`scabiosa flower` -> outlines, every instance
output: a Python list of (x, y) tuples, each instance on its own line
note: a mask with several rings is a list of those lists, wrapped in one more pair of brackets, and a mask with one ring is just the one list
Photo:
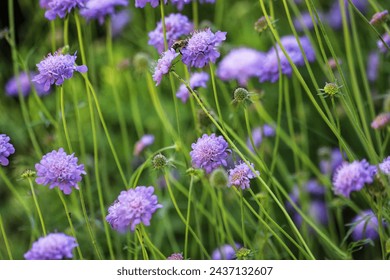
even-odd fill
[(18, 96), (19, 88), (20, 87), (21, 92), (23, 96), (27, 96), (31, 91), (31, 88), (33, 85), (36, 90), (38, 95), (42, 96), (48, 94), (50, 90), (50, 89), (46, 91), (44, 90), (42, 85), (35, 82), (31, 82), (30, 78), (35, 76), (35, 73), (30, 73), (31, 76), (29, 77), (29, 74), (25, 72), (21, 72), (18, 77), (14, 77), (9, 80), (6, 84), (5, 88), (5, 92), (10, 96)]
[(223, 245), (217, 248), (212, 252), (212, 257), (211, 255), (212, 260), (234, 260), (236, 257), (236, 250), (237, 250), (242, 247), (239, 243), (235, 243), (235, 244), (234, 248), (232, 245), (228, 244)]
[(382, 53), (386, 53), (388, 50), (389, 45), (390, 47), (390, 35), (388, 33), (384, 33), (382, 37), (383, 41), (382, 40), (378, 40), (377, 43), (377, 47), (378, 47), (380, 52)]
[[(207, 83), (209, 79), (209, 74), (205, 72), (196, 72), (198, 73), (194, 73), (191, 75), (189, 85), (190, 83), (190, 88), (194, 90), (200, 87), (206, 88), (207, 87)], [(190, 93), (184, 84), (181, 84), (176, 94), (176, 97), (180, 98), (183, 103), (186, 103), (189, 97), (190, 97)]]
[(76, 57), (77, 59), (76, 53), (73, 55), (68, 54), (64, 55), (55, 51), (54, 55), (50, 54), (37, 65), (39, 72), (31, 81), (44, 85), (44, 90), (46, 91), (50, 89), (50, 85), (54, 84), (59, 85), (63, 84), (65, 79), (69, 79), (73, 76), (73, 72), (76, 71), (83, 73), (88, 70), (87, 66), (83, 65), (79, 66), (75, 65)]
[(134, 231), (137, 224), (143, 223), (145, 226), (149, 226), (152, 215), (156, 210), (163, 207), (161, 204), (158, 204), (157, 197), (154, 193), (154, 187), (137, 186), (135, 189), (130, 189), (126, 191), (121, 191), (116, 201), (109, 207), (107, 217), (106, 215), (106, 220), (111, 226), (115, 230), (119, 232), (124, 232), (128, 230)]
[(63, 233), (51, 233), (46, 236), (40, 238), (32, 244), (32, 248), (23, 255), (26, 260), (54, 260), (71, 259), (73, 256), (72, 252), (74, 248), (78, 246), (75, 238), (67, 235)]
[(226, 39), (226, 32), (217, 31), (215, 34), (208, 28), (202, 31), (197, 31), (192, 34), (191, 38), (188, 39), (188, 44), (181, 50), (182, 54), (182, 61), (188, 66), (202, 68), (210, 62), (215, 63), (220, 54), (217, 49), (217, 47), (220, 43)]
[(231, 50), (220, 62), (218, 66), (217, 72), (217, 76), (222, 80), (226, 81), (231, 80), (237, 80), (240, 86), (246, 86), (248, 81), (251, 77), (255, 77), (258, 71), (259, 67), (263, 62), (265, 58), (265, 54), (259, 51), (250, 48), (243, 47)]
[(379, 168), (381, 172), (387, 175), (390, 175), (390, 156), (388, 156), (383, 162), (379, 164)]
[(373, 182), (376, 171), (376, 167), (371, 165), (365, 160), (359, 161), (354, 161), (351, 163), (343, 162), (335, 172), (333, 179), (333, 189), (335, 194), (345, 196), (343, 197), (349, 198), (351, 192), (361, 190), (365, 184), (369, 184)]
[(138, 156), (146, 147), (151, 145), (153, 144), (155, 139), (154, 135), (150, 134), (146, 134), (142, 136), (140, 140), (135, 143), (134, 151), (134, 155)]
[(130, 11), (126, 9), (112, 15), (111, 18), (111, 28), (112, 36), (115, 37), (119, 36), (120, 34), (126, 26), (130, 21), (131, 20)]
[[(240, 187), (243, 189), (246, 189), (250, 187), (250, 179), (252, 179), (256, 177), (256, 175), (260, 175), (259, 171), (255, 170), (255, 174), (246, 163), (242, 163), (235, 165), (233, 169), (228, 170), (229, 176), (229, 181), (228, 186), (231, 187), (231, 186)], [(254, 170), (254, 167), (252, 163), (251, 162), (251, 166)]]
[(373, 15), (370, 21), (370, 24), (375, 25), (379, 25), (387, 21), (389, 17), (389, 14), (387, 10), (383, 10), (385, 11), (378, 12)]
[(230, 151), (228, 148), (228, 144), (225, 139), (221, 136), (216, 136), (214, 133), (210, 135), (205, 134), (194, 143), (191, 146), (192, 150), (190, 153), (191, 158), (193, 167), (205, 169), (206, 173), (211, 173), (213, 170), (222, 165), (224, 166), (228, 165), (226, 159)]
[[(172, 44), (182, 36), (190, 34), (193, 30), (193, 26), (192, 22), (187, 17), (178, 13), (176, 14), (171, 14), (165, 18), (166, 34), (166, 38), (168, 46), (172, 46)], [(160, 53), (164, 51), (164, 37), (163, 30), (162, 21), (160, 21), (155, 29), (148, 34), (149, 38), (148, 44), (154, 46), (157, 50)]]
[(68, 195), (72, 192), (72, 188), (79, 189), (78, 184), (82, 179), (81, 175), (86, 174), (83, 163), (77, 166), (78, 158), (73, 155), (75, 154), (67, 155), (64, 151), (62, 147), (57, 151), (53, 150), (53, 151), (43, 156), (40, 163), (36, 164), (35, 167), (37, 174), (36, 183), (42, 185), (49, 185), (50, 190), (57, 186), (64, 194)]
[(80, 11), (80, 15), (84, 17), (87, 21), (89, 21), (93, 19), (97, 19), (98, 20), (100, 25), (104, 24), (105, 16), (114, 14), (116, 5), (117, 6), (127, 6), (128, 4), (128, 0), (88, 0), (85, 5)]
[(46, 9), (45, 16), (46, 18), (50, 20), (54, 20), (57, 16), (60, 18), (64, 18), (68, 12), (69, 13), (70, 13), (72, 9), (77, 8), (83, 7), (85, 3), (88, 0), (52, 0), (48, 1), (41, 1), (40, 3), (41, 7)]
[(374, 120), (372, 121), (371, 126), (374, 129), (381, 129), (387, 126), (390, 122), (390, 112), (384, 112), (386, 113), (382, 113), (376, 116)]
[(181, 253), (175, 253), (171, 254), (168, 258), (167, 256), (167, 260), (183, 260), (183, 254)]
[(14, 146), (10, 143), (10, 137), (5, 134), (0, 134), (0, 164), (3, 166), (7, 166), (9, 163), (8, 157), (12, 154), (14, 154), (15, 150)]
[(165, 52), (163, 52), (159, 60), (158, 61), (156, 66), (154, 70), (153, 79), (156, 83), (157, 87), (161, 82), (162, 76), (168, 73), (172, 66), (172, 63), (175, 58), (180, 54), (176, 53), (174, 49), (170, 49)]
[[(160, 1), (161, 0), (135, 0), (135, 7), (140, 8), (144, 8), (148, 2), (149, 4), (150, 2), (150, 5), (154, 8), (158, 6)], [(168, 3), (167, 2), (167, 0), (164, 0), (164, 4)]]
[(364, 239), (369, 239), (374, 240), (379, 236), (378, 231), (378, 220), (372, 210), (364, 210), (359, 213), (352, 221), (353, 230), (352, 234), (352, 238), (354, 241), (358, 241)]

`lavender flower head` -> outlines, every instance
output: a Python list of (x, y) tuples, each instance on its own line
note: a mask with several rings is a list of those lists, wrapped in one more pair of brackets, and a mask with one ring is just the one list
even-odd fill
[(73, 72), (76, 71), (83, 73), (88, 70), (87, 66), (83, 65), (79, 66), (75, 65), (76, 57), (77, 59), (76, 53), (73, 55), (68, 54), (64, 55), (57, 52), (55, 52), (54, 55), (50, 54), (37, 65), (39, 72), (31, 81), (44, 85), (44, 89), (45, 91), (49, 90), (52, 84), (61, 85), (65, 79), (69, 79), (73, 76)]
[(40, 163), (36, 164), (35, 167), (37, 174), (36, 183), (42, 185), (49, 185), (50, 190), (57, 186), (64, 194), (68, 195), (72, 192), (73, 188), (79, 189), (78, 184), (82, 179), (81, 175), (86, 174), (83, 163), (77, 166), (78, 158), (73, 155), (75, 154), (67, 155), (64, 151), (62, 147), (57, 151), (53, 150), (53, 151), (43, 156)]
[[(377, 47), (378, 47), (380, 52), (383, 53), (387, 53), (388, 51), (388, 47), (390, 47), (390, 35), (388, 33), (384, 33), (382, 36), (383, 42), (382, 40), (378, 40), (377, 43)], [(385, 45), (384, 43), (385, 41)]]
[[(28, 73), (24, 72), (21, 72), (17, 78), (16, 76), (12, 78), (7, 82), (5, 87), (5, 91), (9, 96), (13, 96), (18, 97), (19, 87), (23, 96), (27, 96), (31, 91), (32, 86), (34, 86), (35, 90), (36, 90), (38, 95), (41, 96), (45, 95), (49, 93), (50, 89), (46, 91), (44, 90), (42, 85), (35, 82), (31, 82), (30, 78)], [(35, 76), (35, 73), (30, 73), (31, 77)]]
[(112, 36), (115, 37), (116, 37), (121, 34), (123, 30), (130, 21), (131, 20), (130, 11), (126, 9), (112, 15), (111, 18), (111, 28)]
[(242, 247), (239, 243), (235, 243), (235, 247), (231, 246), (233, 245), (227, 244), (223, 245), (217, 248), (212, 252), (212, 257), (211, 255), (212, 260), (234, 260), (236, 257), (236, 250), (237, 250)]
[[(193, 25), (190, 21), (187, 16), (182, 15), (178, 13), (179, 14), (171, 14), (165, 18), (166, 34), (166, 38), (168, 46), (172, 46), (172, 44), (182, 36), (190, 34), (193, 30)], [(153, 31), (149, 32), (149, 39), (148, 44), (154, 46), (157, 50), (160, 53), (164, 51), (164, 38), (162, 22), (161, 20), (157, 25), (157, 26)]]
[(383, 10), (383, 11), (375, 13), (372, 17), (370, 21), (370, 24), (374, 25), (378, 25), (383, 23), (387, 21), (389, 17), (389, 15), (388, 10)]
[[(154, 8), (156, 8), (159, 4), (160, 0), (135, 0), (135, 7), (140, 8), (144, 8), (148, 2), (149, 4), (150, 2), (150, 5)], [(164, 4), (168, 3), (167, 2), (167, 0), (164, 0)]]
[(70, 13), (72, 9), (84, 7), (84, 5), (87, 0), (51, 0), (49, 1), (40, 1), (40, 3), (41, 7), (46, 9), (45, 16), (46, 18), (50, 20), (54, 20), (57, 16), (60, 18), (64, 18), (68, 12), (69, 13)]
[(139, 156), (142, 151), (148, 146), (152, 145), (153, 144), (155, 139), (154, 135), (150, 134), (146, 134), (142, 136), (140, 140), (136, 142), (134, 149), (134, 155)]
[(188, 39), (188, 44), (181, 50), (182, 54), (182, 60), (186, 65), (191, 67), (202, 68), (210, 62), (215, 63), (220, 54), (216, 48), (226, 39), (226, 32), (217, 31), (215, 34), (208, 28), (202, 31), (197, 31), (192, 34), (191, 38)]
[(183, 254), (181, 253), (175, 253), (171, 254), (168, 258), (167, 256), (167, 260), (183, 260)]
[(163, 52), (160, 58), (157, 62), (157, 64), (154, 70), (153, 79), (155, 81), (157, 86), (161, 83), (162, 77), (163, 75), (167, 74), (170, 70), (171, 69), (173, 60), (180, 54), (176, 53), (174, 49), (170, 49), (165, 52)]
[(379, 168), (381, 172), (387, 175), (390, 175), (390, 156), (387, 157), (387, 158), (383, 160), (383, 162), (379, 164)]
[(101, 26), (104, 22), (107, 15), (113, 15), (115, 11), (115, 7), (118, 6), (127, 6), (128, 4), (128, 0), (88, 0), (84, 7), (80, 10), (80, 15), (84, 17), (87, 21), (89, 21), (96, 18)]
[(263, 62), (265, 58), (265, 54), (256, 50), (244, 47), (231, 50), (220, 62), (217, 71), (217, 75), (220, 79), (225, 81), (230, 80), (237, 80), (240, 86), (246, 86), (248, 81), (251, 77), (255, 77), (258, 71), (259, 67)]
[(375, 175), (377, 171), (375, 166), (370, 165), (365, 159), (361, 161), (355, 161), (351, 163), (343, 162), (335, 172), (333, 178), (333, 189), (335, 194), (345, 196), (343, 197), (349, 198), (352, 191), (358, 191), (362, 189), (365, 184), (369, 184), (373, 182)]
[(26, 260), (55, 260), (70, 259), (73, 257), (72, 250), (78, 246), (75, 238), (67, 235), (63, 233), (51, 233), (46, 236), (40, 238), (32, 244), (32, 248), (23, 255)]
[(390, 122), (390, 112), (384, 112), (386, 113), (382, 113), (376, 116), (374, 120), (371, 123), (371, 127), (374, 129), (381, 129), (387, 126)]
[(5, 166), (7, 166), (9, 163), (8, 157), (12, 154), (16, 153), (15, 152), (15, 149), (13, 145), (10, 142), (10, 137), (5, 134), (0, 134), (0, 165)]
[[(189, 82), (191, 89), (195, 90), (196, 89), (200, 87), (206, 88), (209, 77), (208, 73), (204, 72), (199, 72), (197, 73), (193, 73), (190, 78), (190, 82)], [(190, 97), (190, 93), (187, 88), (184, 84), (181, 84), (176, 94), (176, 97), (180, 98), (183, 103), (186, 103), (189, 97)]]
[(230, 151), (228, 148), (228, 144), (225, 139), (221, 136), (217, 136), (216, 137), (214, 133), (210, 135), (205, 134), (194, 143), (191, 146), (192, 150), (190, 153), (191, 158), (193, 167), (205, 169), (206, 173), (211, 173), (213, 170), (222, 165), (224, 166), (228, 165), (226, 159)]
[(378, 220), (372, 210), (365, 210), (361, 212), (352, 220), (353, 231), (352, 234), (352, 238), (354, 241), (358, 241), (364, 239), (369, 239), (374, 240), (379, 237), (378, 230)]
[[(229, 176), (229, 180), (228, 187), (234, 186), (237, 187), (241, 187), (241, 189), (248, 189), (250, 186), (250, 179), (252, 179), (256, 177), (256, 175), (260, 175), (259, 171), (255, 170), (255, 174), (246, 163), (242, 163), (235, 165), (233, 169), (228, 170)], [(254, 170), (254, 167), (252, 163), (251, 162), (251, 166)]]
[(135, 189), (130, 189), (126, 191), (121, 191), (116, 201), (109, 207), (107, 217), (106, 215), (106, 220), (111, 226), (115, 230), (119, 232), (126, 232), (127, 230), (134, 231), (136, 226), (142, 222), (145, 226), (149, 226), (152, 215), (156, 210), (163, 207), (161, 204), (158, 204), (157, 197), (154, 193), (154, 187), (137, 186)]

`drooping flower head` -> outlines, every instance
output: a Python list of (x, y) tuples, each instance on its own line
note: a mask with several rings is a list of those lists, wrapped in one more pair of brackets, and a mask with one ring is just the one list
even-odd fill
[(163, 75), (167, 74), (170, 70), (171, 69), (173, 60), (180, 54), (176, 53), (174, 49), (170, 49), (165, 52), (163, 52), (160, 58), (157, 62), (156, 66), (154, 70), (153, 79), (156, 83), (157, 86), (161, 83), (162, 77)]
[(258, 71), (260, 66), (265, 58), (265, 54), (259, 51), (244, 47), (231, 50), (220, 62), (218, 66), (217, 72), (217, 76), (222, 80), (226, 81), (231, 80), (237, 80), (240, 86), (246, 86), (248, 81), (251, 77), (255, 77)]
[(5, 134), (0, 134), (0, 165), (5, 166), (7, 166), (9, 163), (8, 157), (12, 154), (16, 153), (15, 152), (15, 149), (13, 145), (10, 142), (10, 137)]
[(79, 66), (75, 65), (76, 57), (77, 59), (76, 53), (73, 55), (68, 54), (64, 55), (60, 53), (55, 52), (54, 55), (50, 54), (37, 65), (39, 72), (31, 81), (44, 85), (44, 89), (45, 91), (49, 90), (52, 84), (61, 85), (65, 79), (69, 79), (73, 76), (73, 72), (76, 71), (83, 73), (89, 69), (84, 65)]
[(130, 189), (126, 191), (121, 191), (116, 201), (109, 207), (107, 217), (106, 215), (106, 220), (111, 226), (115, 230), (122, 233), (128, 230), (134, 231), (137, 224), (143, 223), (145, 226), (149, 226), (152, 215), (156, 210), (163, 207), (161, 204), (158, 204), (157, 197), (154, 193), (154, 187), (137, 186), (135, 189)]
[(365, 159), (361, 161), (353, 161), (352, 163), (344, 162), (341, 164), (335, 172), (333, 178), (333, 189), (335, 194), (345, 196), (343, 197), (349, 198), (351, 192), (361, 190), (365, 185), (373, 182), (376, 171), (376, 167), (369, 164)]
[(236, 250), (237, 250), (242, 247), (242, 245), (238, 243), (235, 243), (235, 246), (228, 244), (223, 245), (217, 248), (212, 252), (212, 257), (211, 255), (212, 260), (234, 260), (236, 257)]
[(54, 150), (51, 152), (43, 156), (40, 163), (36, 164), (35, 167), (37, 174), (36, 183), (42, 185), (49, 185), (50, 190), (57, 186), (64, 194), (68, 195), (72, 192), (73, 188), (79, 189), (78, 184), (82, 179), (81, 175), (86, 174), (83, 164), (77, 165), (78, 158), (73, 155), (75, 154), (67, 155), (61, 147), (58, 151)]
[(34, 86), (35, 90), (36, 90), (38, 95), (41, 96), (48, 94), (50, 91), (50, 89), (46, 91), (44, 90), (43, 85), (39, 84), (36, 82), (31, 82), (30, 78), (33, 78), (35, 75), (35, 73), (31, 73), (29, 74), (25, 72), (20, 72), (17, 78), (16, 76), (12, 78), (7, 82), (5, 87), (5, 91), (9, 96), (13, 96), (17, 97), (20, 89), (21, 92), (23, 96), (27, 96), (31, 91), (32, 86)]
[(134, 155), (138, 156), (146, 147), (151, 145), (154, 143), (154, 139), (155, 139), (154, 135), (150, 134), (146, 134), (142, 136), (140, 140), (135, 143), (134, 151)]
[(51, 233), (46, 236), (40, 238), (32, 244), (32, 248), (23, 255), (26, 260), (54, 260), (71, 259), (73, 256), (72, 252), (74, 248), (78, 246), (75, 238), (67, 235), (63, 233)]
[[(205, 72), (196, 72), (191, 75), (189, 84), (190, 84), (191, 89), (195, 90), (196, 89), (200, 87), (206, 88), (207, 87), (207, 83), (209, 79), (209, 74)], [(176, 97), (180, 98), (183, 103), (186, 103), (189, 97), (190, 97), (190, 93), (184, 84), (181, 84), (176, 94)]]
[(387, 126), (390, 122), (390, 112), (384, 112), (386, 113), (382, 113), (376, 116), (374, 120), (371, 123), (371, 127), (374, 129), (381, 129)]
[(190, 153), (191, 158), (193, 167), (205, 169), (206, 173), (211, 173), (213, 170), (222, 165), (224, 166), (228, 165), (226, 159), (230, 150), (228, 148), (228, 144), (225, 139), (221, 136), (216, 136), (214, 133), (210, 135), (205, 134), (194, 143), (191, 145), (192, 149)]
[[(178, 13), (176, 14), (171, 14), (165, 18), (166, 33), (166, 37), (167, 43), (169, 47), (177, 40), (182, 36), (190, 34), (193, 30), (193, 26), (192, 22), (187, 17)], [(160, 53), (164, 51), (164, 37), (163, 30), (162, 21), (160, 21), (155, 29), (148, 34), (149, 38), (148, 44), (154, 46), (157, 50)]]
[(119, 36), (122, 32), (122, 31), (127, 25), (130, 21), (131, 20), (130, 11), (126, 9), (114, 14), (112, 14), (111, 19), (111, 28), (112, 36), (115, 37)]
[(167, 257), (167, 260), (183, 260), (183, 254), (181, 253), (175, 253), (171, 254), (171, 255)]
[(46, 18), (50, 20), (54, 20), (57, 16), (60, 18), (64, 18), (68, 12), (69, 13), (70, 13), (72, 9), (84, 7), (84, 5), (87, 0), (54, 0), (44, 1), (45, 0), (41, 1), (40, 2), (41, 7), (46, 9), (45, 16)]
[(381, 172), (387, 175), (390, 175), (390, 156), (389, 156), (386, 158), (379, 164), (379, 168)]
[[(150, 2), (150, 5), (154, 8), (156, 8), (159, 4), (160, 0), (135, 0), (135, 7), (140, 8), (144, 8), (148, 2), (149, 4)], [(164, 4), (168, 3), (167, 2), (167, 0), (164, 0)]]
[(369, 239), (374, 240), (379, 237), (378, 230), (378, 220), (372, 210), (365, 210), (361, 212), (352, 220), (353, 233), (352, 231), (352, 238), (354, 241), (358, 241), (364, 239)]
[(118, 6), (127, 6), (128, 4), (128, 0), (88, 0), (85, 5), (80, 11), (80, 15), (82, 16), (88, 21), (95, 19), (99, 20), (98, 21), (101, 26), (104, 22), (107, 15), (113, 15), (115, 11), (115, 7)]
[[(230, 187), (232, 186), (239, 187), (244, 190), (250, 187), (250, 179), (252, 179), (256, 177), (256, 175), (260, 175), (259, 171), (255, 171), (255, 173), (251, 170), (247, 164), (243, 162), (234, 166), (234, 168), (233, 168), (228, 171), (229, 175), (229, 181), (228, 186)], [(254, 170), (254, 167), (252, 163), (251, 162), (251, 166)]]
[(218, 31), (214, 34), (208, 27), (207, 29), (200, 31), (195, 31), (192, 35), (188, 40), (187, 45), (181, 50), (182, 54), (182, 60), (187, 66), (192, 67), (201, 68), (205, 66), (210, 62), (215, 63), (220, 54), (217, 48), (226, 38), (227, 32)]

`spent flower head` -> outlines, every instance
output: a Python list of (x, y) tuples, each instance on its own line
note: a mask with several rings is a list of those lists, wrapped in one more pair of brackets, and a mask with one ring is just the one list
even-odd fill
[(57, 186), (64, 194), (68, 195), (72, 192), (73, 188), (79, 189), (78, 184), (82, 179), (82, 175), (86, 174), (83, 164), (78, 165), (78, 158), (73, 155), (75, 154), (67, 155), (62, 147), (58, 151), (54, 150), (51, 152), (43, 156), (40, 163), (36, 164), (35, 167), (37, 174), (36, 183), (42, 185), (49, 185), (50, 190)]
[(30, 250), (23, 255), (26, 260), (54, 260), (71, 259), (73, 256), (72, 252), (74, 248), (78, 246), (75, 238), (67, 235), (63, 233), (51, 233), (46, 236), (40, 238), (34, 242)]
[(244, 106), (252, 103), (250, 96), (251, 96), (247, 89), (240, 87), (238, 88), (236, 88), (233, 93), (233, 99), (232, 104), (236, 105), (240, 104), (244, 105)]
[(127, 190), (120, 193), (116, 201), (109, 207), (107, 217), (106, 215), (106, 220), (111, 226), (115, 230), (119, 232), (134, 231), (136, 226), (141, 223), (149, 227), (152, 215), (156, 210), (163, 207), (162, 205), (158, 203), (157, 197), (154, 193), (154, 187), (137, 186), (136, 188)]
[(15, 149), (13, 145), (10, 142), (10, 137), (5, 134), (0, 134), (0, 165), (5, 166), (7, 166), (9, 163), (8, 157), (12, 154), (16, 153), (15, 152)]
[(339, 86), (335, 81), (334, 83), (330, 83), (326, 82), (324, 87), (323, 89), (319, 89), (320, 93), (318, 93), (318, 95), (331, 98), (338, 97), (342, 94), (340, 90), (340, 89), (342, 86), (343, 85)]

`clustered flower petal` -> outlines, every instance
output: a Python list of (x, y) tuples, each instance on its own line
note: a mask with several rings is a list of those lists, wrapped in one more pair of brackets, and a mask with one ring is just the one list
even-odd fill
[(118, 6), (127, 6), (128, 4), (128, 0), (88, 0), (84, 7), (80, 10), (80, 15), (84, 17), (87, 21), (89, 21), (93, 19), (97, 19), (101, 25), (103, 24), (106, 16), (109, 15), (113, 15), (115, 11), (115, 7)]
[(378, 12), (373, 15), (370, 21), (370, 24), (374, 25), (378, 25), (384, 23), (389, 17), (389, 15), (388, 10), (383, 10), (385, 11)]
[(384, 112), (386, 113), (382, 113), (376, 116), (374, 120), (371, 123), (371, 127), (374, 129), (381, 129), (387, 126), (390, 122), (390, 112)]
[[(229, 181), (228, 185), (229, 187), (233, 186), (237, 187), (241, 187), (241, 189), (248, 189), (250, 186), (250, 179), (252, 179), (256, 177), (256, 175), (260, 175), (259, 171), (255, 170), (255, 174), (246, 163), (241, 163), (234, 166), (235, 167), (228, 171), (229, 175)], [(251, 166), (254, 170), (254, 167), (252, 163), (251, 162)]]
[(50, 89), (46, 91), (44, 90), (43, 85), (39, 84), (36, 82), (31, 82), (30, 77), (34, 77), (36, 73), (31, 73), (29, 74), (25, 72), (20, 72), (19, 75), (12, 78), (7, 82), (5, 87), (5, 91), (9, 96), (13, 96), (17, 97), (20, 89), (23, 96), (27, 96), (31, 91), (32, 86), (34, 86), (35, 90), (36, 90), (38, 95), (41, 96), (45, 95), (49, 93)]
[(10, 137), (5, 134), (0, 134), (0, 165), (5, 166), (7, 166), (9, 163), (8, 157), (12, 154), (16, 153), (15, 152), (15, 149), (13, 145), (10, 142)]
[(358, 241), (364, 239), (369, 239), (374, 240), (379, 236), (378, 231), (378, 220), (372, 210), (364, 210), (359, 213), (352, 221), (353, 230), (352, 234), (352, 238), (354, 241)]
[(44, 0), (39, 2), (42, 8), (46, 9), (45, 16), (46, 18), (50, 20), (54, 20), (57, 16), (60, 18), (64, 18), (68, 12), (69, 13), (70, 13), (72, 9), (84, 7), (84, 5), (87, 0), (54, 0), (44, 1)]
[(44, 85), (44, 89), (45, 91), (49, 90), (52, 84), (61, 85), (65, 79), (69, 79), (73, 76), (73, 72), (76, 71), (83, 73), (89, 69), (84, 65), (79, 66), (75, 65), (76, 57), (77, 59), (76, 53), (73, 55), (68, 54), (64, 55), (60, 53), (55, 52), (54, 55), (50, 54), (37, 65), (39, 72), (31, 81)]
[[(198, 73), (194, 73), (191, 75), (189, 85), (190, 83), (190, 88), (194, 90), (200, 87), (206, 88), (207, 87), (207, 83), (209, 79), (209, 74), (205, 72), (196, 72)], [(189, 97), (190, 97), (190, 93), (187, 88), (184, 84), (181, 84), (176, 94), (176, 97), (180, 98), (183, 103), (186, 103)]]
[(217, 72), (217, 76), (222, 80), (226, 81), (231, 80), (237, 80), (240, 86), (246, 86), (248, 81), (251, 77), (255, 77), (258, 71), (259, 67), (263, 62), (265, 58), (265, 54), (259, 51), (250, 48), (243, 47), (231, 50), (220, 62), (218, 66)]
[(23, 255), (26, 260), (56, 260), (69, 259), (73, 257), (72, 252), (74, 248), (78, 246), (75, 238), (67, 235), (63, 233), (51, 233), (46, 236), (40, 238), (32, 244), (32, 248)]
[(217, 248), (212, 252), (212, 257), (211, 255), (212, 260), (232, 260), (236, 259), (236, 250), (237, 250), (242, 247), (242, 245), (238, 243), (235, 243), (235, 247), (231, 246), (233, 245), (227, 244), (223, 245)]
[[(140, 8), (144, 8), (148, 2), (149, 4), (150, 2), (150, 5), (154, 8), (156, 8), (159, 4), (160, 0), (135, 0), (135, 7)], [(167, 2), (167, 0), (164, 0), (164, 4), (168, 3)]]
[(136, 226), (142, 222), (145, 226), (149, 226), (152, 215), (156, 210), (163, 207), (161, 204), (158, 204), (157, 197), (154, 193), (154, 187), (137, 186), (135, 189), (130, 189), (126, 191), (121, 191), (116, 201), (109, 207), (107, 217), (106, 215), (106, 220), (111, 226), (115, 230), (119, 232), (126, 232), (127, 230), (134, 231)]
[(351, 163), (343, 162), (335, 172), (333, 179), (333, 189), (335, 194), (345, 196), (343, 197), (349, 198), (351, 192), (361, 190), (365, 184), (369, 184), (373, 182), (376, 171), (376, 167), (369, 164), (365, 159), (361, 161), (354, 161)]
[[(176, 14), (170, 14), (169, 16), (165, 17), (166, 37), (167, 42), (168, 46), (172, 46), (172, 44), (182, 36), (190, 34), (193, 30), (193, 26), (192, 22), (187, 17), (178, 13)], [(149, 32), (149, 39), (148, 44), (154, 46), (157, 50), (160, 53), (164, 51), (164, 38), (162, 20), (157, 25), (157, 26), (153, 31)]]
[(226, 32), (217, 31), (215, 34), (208, 28), (202, 31), (195, 31), (192, 35), (188, 40), (188, 44), (181, 50), (182, 56), (182, 60), (187, 66), (201, 68), (208, 64), (210, 62), (215, 63), (220, 54), (217, 49), (220, 43), (226, 39)]
[(390, 156), (389, 156), (383, 160), (384, 161), (379, 164), (379, 168), (381, 172), (387, 175), (390, 175)]
[(230, 151), (228, 148), (228, 144), (225, 139), (221, 136), (216, 136), (214, 133), (210, 135), (205, 134), (194, 143), (191, 146), (192, 150), (190, 153), (191, 158), (193, 167), (205, 169), (206, 173), (211, 173), (213, 170), (222, 165), (224, 166), (228, 165), (226, 159)]
[(67, 155), (64, 151), (62, 147), (58, 151), (54, 150), (51, 152), (43, 156), (40, 163), (36, 164), (35, 167), (37, 174), (36, 183), (42, 185), (49, 185), (50, 190), (57, 186), (64, 194), (68, 195), (72, 192), (73, 188), (79, 189), (78, 184), (82, 179), (81, 175), (86, 174), (83, 164), (78, 165), (78, 158), (73, 155), (75, 154)]
[(157, 62), (157, 64), (154, 70), (153, 79), (156, 83), (158, 86), (161, 82), (163, 75), (167, 74), (170, 70), (171, 69), (173, 60), (180, 54), (176, 53), (174, 49), (170, 49), (164, 52), (163, 52), (160, 58)]

